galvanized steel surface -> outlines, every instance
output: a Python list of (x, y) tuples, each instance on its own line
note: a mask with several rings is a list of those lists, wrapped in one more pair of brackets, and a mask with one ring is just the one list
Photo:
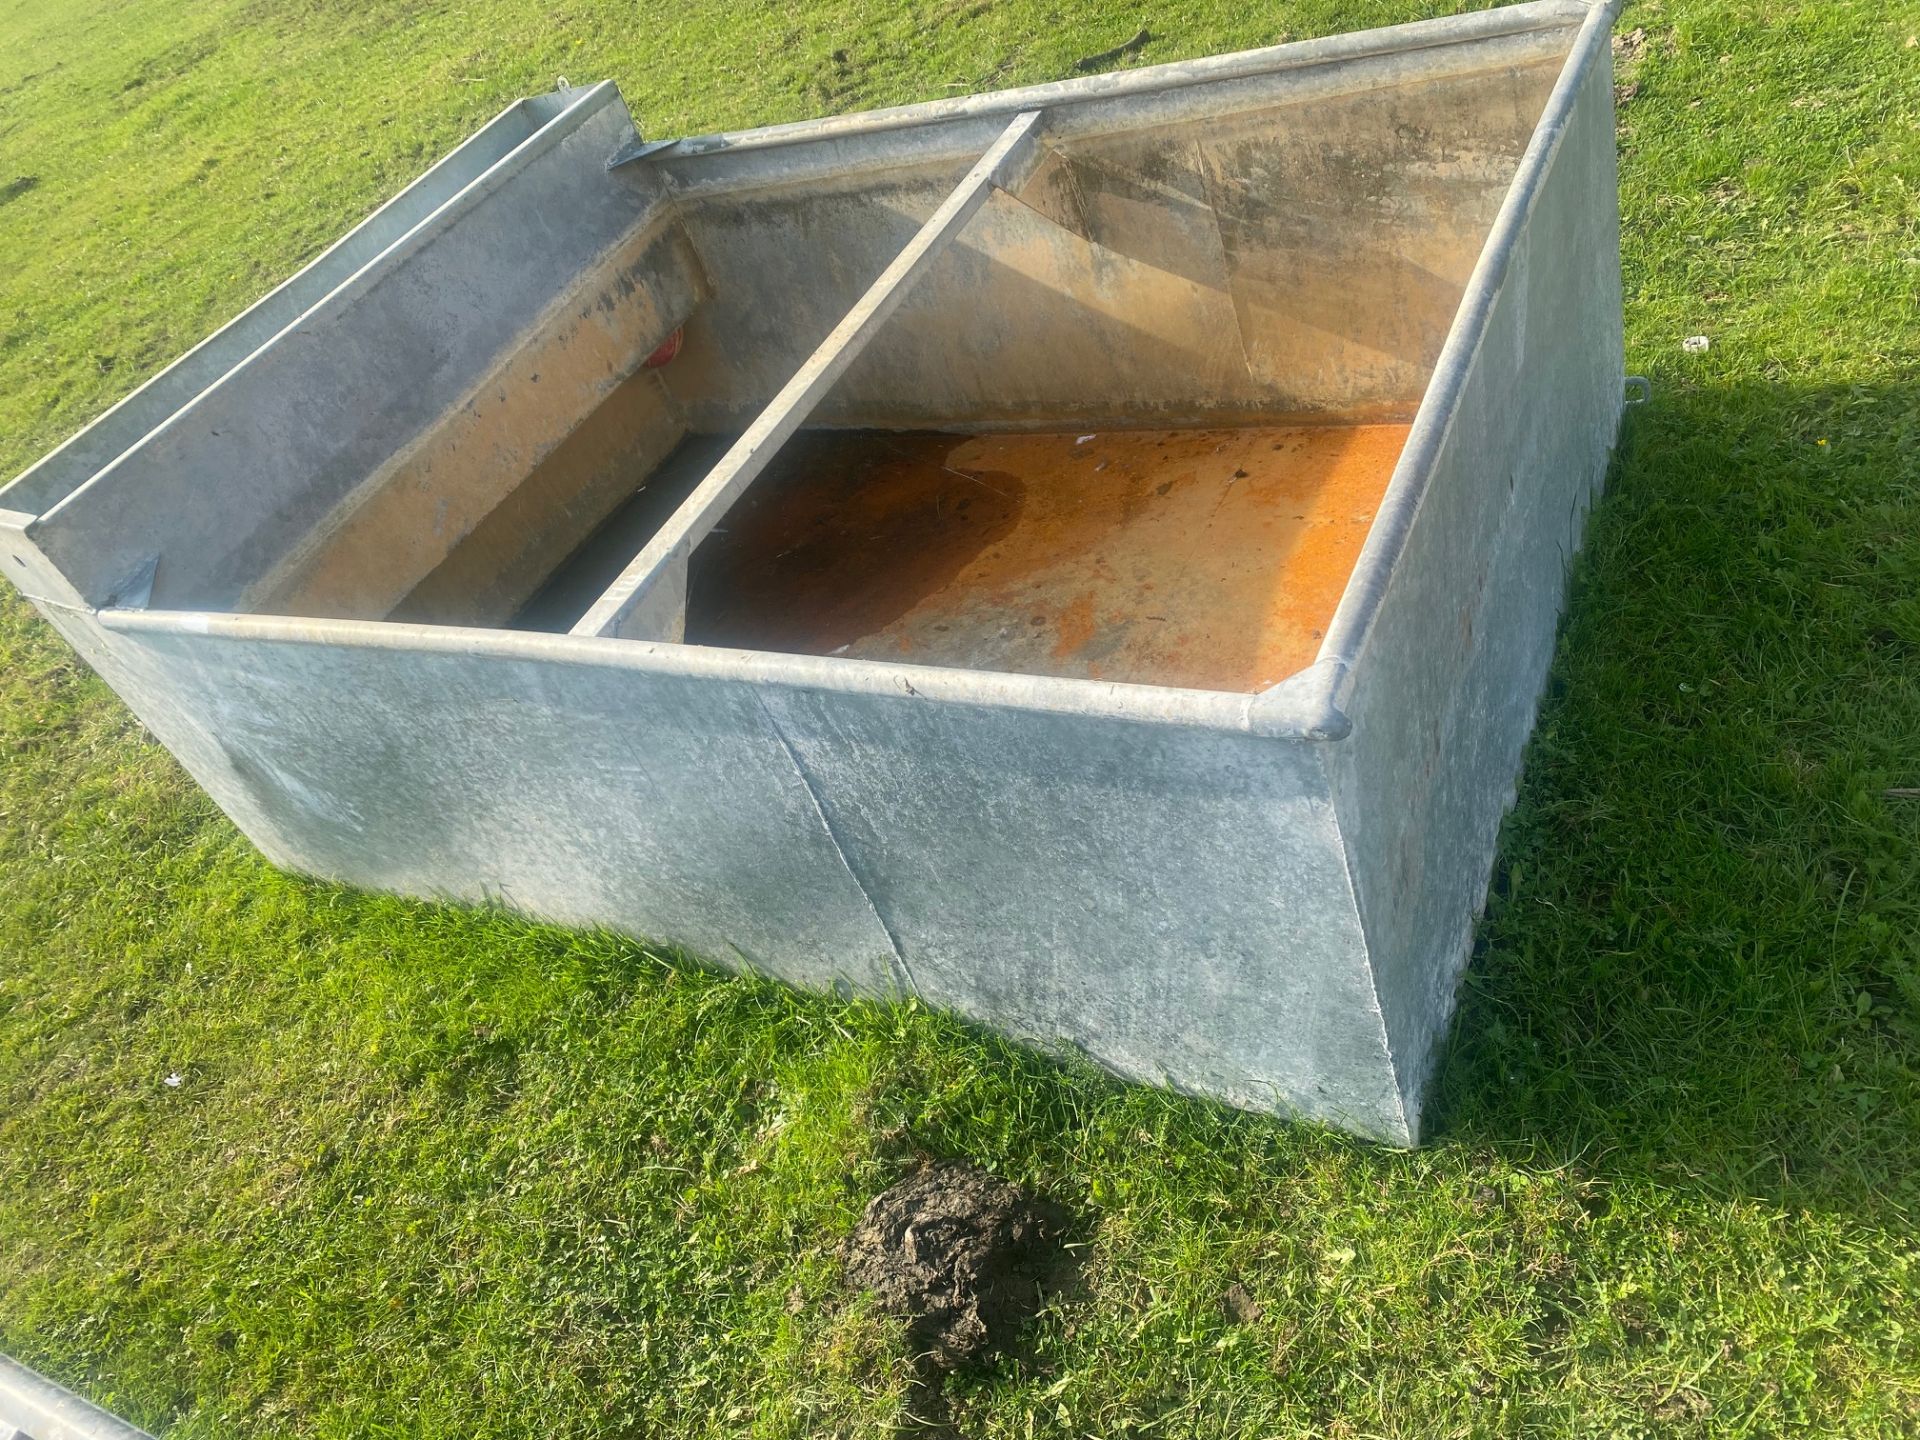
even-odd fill
[(9, 1357), (0, 1354), (0, 1440), (153, 1440), (149, 1433), (130, 1425)]
[[(1543, 678), (1580, 515), (1602, 479), (1621, 404), (1620, 308), (1607, 31), (1615, 5), (1551, 0), (1447, 21), (808, 125), (681, 142), (632, 158), (633, 127), (611, 86), (517, 106), (322, 261), (0, 495), (0, 565), (277, 864), (382, 889), (504, 903), (563, 921), (612, 925), (819, 988), (920, 996), (1044, 1045), (1076, 1046), (1121, 1073), (1410, 1145)], [(1053, 673), (991, 673), (934, 653), (930, 664), (500, 629), (568, 552), (687, 434), (758, 413), (1017, 113), (1039, 107), (1047, 152), (932, 238), (909, 296), (834, 387), (790, 387), (823, 423), (992, 429), (1412, 420), (1412, 430), (1314, 662), (1269, 688), (1235, 693)], [(724, 484), (689, 499), (678, 526), (697, 543), (736, 495)], [(686, 343), (665, 370), (644, 362), (673, 333)]]

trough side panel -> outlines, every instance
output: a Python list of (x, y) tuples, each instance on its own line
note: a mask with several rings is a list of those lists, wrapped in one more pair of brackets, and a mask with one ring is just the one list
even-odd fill
[(1074, 1047), (1120, 1074), (1261, 1110), (1300, 1114), (1397, 1144), (1408, 1142), (1316, 742), (1275, 740), (1198, 728), (1138, 725), (1092, 716), (935, 704), (918, 698), (770, 689), (764, 700), (820, 797), (823, 813), (898, 944), (908, 982), (922, 999), (1047, 1047)]
[(686, 435), (685, 423), (655, 373), (643, 370), (624, 379), (492, 509), (386, 615), (386, 619), (456, 625), (502, 625), (511, 621), (557, 570), (616, 511), (649, 484)]
[(1621, 411), (1623, 355), (1611, 81), (1603, 45), (1516, 243), (1415, 518), (1353, 671), (1350, 738), (1332, 747), (1334, 793), (1396, 1066), (1414, 1129), (1489, 882), (1501, 818), (1512, 803), (1522, 756), (1545, 682), (1568, 572), (1589, 503), (1604, 481)]
[(434, 898), (495, 902), (562, 923), (605, 925), (818, 990), (913, 995), (1036, 1044), (1075, 1047), (1116, 1072), (1255, 1109), (1296, 1113), (1398, 1145), (1409, 1141), (1335, 822), (1321, 743), (1077, 713), (927, 699), (904, 682), (898, 694), (821, 689), (754, 679), (753, 656), (732, 657), (737, 674), (682, 674), (633, 664), (626, 646), (605, 665), (535, 654), (506, 655), (458, 643), (336, 643), (312, 629), (293, 639), (234, 633), (218, 617), (180, 616), (173, 624), (106, 627), (106, 674), (215, 798), (284, 867), (369, 888)]
[[(994, 426), (1221, 423), (1276, 416), (1407, 416), (1417, 404), (1467, 279), (1563, 58), (1559, 50), (1464, 74), (1413, 74), (1390, 84), (1215, 118), (1060, 141), (1020, 197), (997, 194), (925, 278), (817, 412), (821, 423), (902, 427), (947, 423)], [(714, 284), (714, 300), (692, 324), (669, 381), (699, 427), (723, 428), (760, 406), (939, 202), (954, 178), (953, 163), (933, 161), (878, 177), (856, 173), (740, 199), (695, 196), (686, 202), (686, 221)]]
[(129, 695), (143, 716), (155, 701), (187, 714), (221, 759), (195, 775), (251, 836), (263, 817), (279, 864), (308, 874), (383, 891), (471, 902), (493, 901), (555, 922), (606, 926), (817, 989), (885, 993), (897, 989), (891, 941), (822, 822), (812, 794), (748, 686), (620, 669), (469, 653), (141, 630), (110, 634), (116, 653), (143, 678)]
[(411, 594), (416, 614), (473, 625), (503, 622), (607, 513), (634, 492), (685, 432), (656, 375), (640, 367), (698, 303), (700, 270), (680, 227), (662, 218), (646, 224), (583, 275), (467, 396), (370, 477), (244, 598), (242, 608), (261, 613), (382, 619)]
[(624, 106), (612, 100), (539, 153), (481, 182), (461, 211), (388, 254), (35, 523), (33, 536), (91, 602), (109, 603), (128, 572), (157, 556), (151, 603), (160, 607), (228, 609), (382, 466), (443, 417), (589, 267), (650, 215), (658, 193), (623, 173), (609, 178), (605, 160), (633, 130)]
[(1558, 57), (1485, 73), (1438, 76), (1267, 111), (1065, 144), (1040, 209), (1004, 200), (989, 209), (848, 378), (841, 401), (848, 410), (919, 421), (979, 411), (997, 422), (1032, 423), (1062, 414), (1136, 423), (1282, 414), (1405, 417), (1416, 407), (1469, 275), (1559, 66)]

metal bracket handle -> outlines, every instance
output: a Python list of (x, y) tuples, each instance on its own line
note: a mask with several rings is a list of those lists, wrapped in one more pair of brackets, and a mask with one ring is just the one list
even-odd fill
[(671, 149), (680, 143), (678, 139), (647, 141), (637, 134), (606, 162), (606, 168), (611, 171), (665, 150)]
[(1628, 407), (1637, 407), (1649, 403), (1652, 397), (1652, 388), (1650, 380), (1645, 376), (1630, 375), (1623, 377), (1626, 396), (1623, 403)]

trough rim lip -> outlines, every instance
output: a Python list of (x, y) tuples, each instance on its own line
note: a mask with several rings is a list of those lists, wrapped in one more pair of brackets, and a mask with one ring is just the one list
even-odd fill
[(1328, 712), (1320, 700), (1328, 685), (1316, 664), (1260, 692), (1234, 692), (677, 643), (425, 623), (203, 611), (104, 607), (92, 613), (104, 630), (120, 634), (477, 656), (770, 685), (785, 688), (924, 700), (928, 702), (1197, 728), (1283, 739), (1342, 739), (1349, 728), (1344, 716)]
[(997, 117), (1035, 108), (1047, 109), (1153, 93), (1343, 61), (1407, 53), (1472, 41), (1560, 28), (1588, 19), (1594, 10), (1616, 8), (1622, 0), (1522, 0), (1513, 4), (1202, 57), (1129, 68), (1103, 74), (741, 130), (665, 139), (648, 157), (652, 162), (674, 161), (842, 139), (916, 127)]

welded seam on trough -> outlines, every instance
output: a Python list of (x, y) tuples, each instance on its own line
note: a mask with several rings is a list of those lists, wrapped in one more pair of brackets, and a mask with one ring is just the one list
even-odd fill
[(1233, 312), (1235, 337), (1247, 375), (1252, 379), (1256, 377), (1253, 352), (1248, 343), (1244, 309), (1236, 292), (1234, 258), (1228, 251), (1225, 233), (1221, 228), (1218, 200), (1213, 170), (1204, 146), (1196, 139), (1192, 145), (1197, 177), (1205, 198), (1207, 217), (1220, 258), (1222, 279), (1222, 292)]
[[(1048, 153), (1062, 161), (1067, 185), (1073, 190), (1077, 224), (1047, 211), (1027, 196), (1025, 186), (1004, 192), (1016, 203), (1045, 222), (1075, 237), (1095, 251), (1118, 255), (1160, 275), (1168, 275), (1222, 295), (1235, 311), (1234, 336), (1244, 369), (1252, 376), (1253, 362), (1238, 304), (1234, 298), (1232, 273), (1204, 151), (1197, 141), (1192, 148), (1196, 174), (1204, 191), (1204, 207), (1220, 262), (1219, 283), (1215, 286), (1163, 266), (1129, 248), (1111, 233), (1095, 234), (1096, 227), (1089, 221), (1086, 203), (1079, 179), (1080, 169), (1105, 169), (1088, 157), (1070, 157), (1055, 149)], [(1167, 193), (1177, 200), (1194, 198), (1148, 181), (1143, 187), (1156, 194)]]
[(847, 874), (860, 892), (889, 946), (889, 965), (894, 974), (895, 983), (903, 995), (921, 998), (917, 983), (906, 960), (897, 935), (881, 911), (868, 882), (855, 865), (830, 816), (823, 796), (778, 719), (756, 691), (755, 700), (803, 785), (823, 830)]
[(72, 603), (33, 593), (16, 587), (20, 596), (35, 606), (42, 608), (51, 608), (75, 615), (90, 618), (97, 616), (98, 612), (96, 607), (82, 604), (78, 605)]
[(1418, 1146), (1417, 1115), (1410, 1122), (1400, 1064), (1395, 1055), (1384, 1008), (1381, 1002), (1364, 904), (1356, 877), (1346, 827), (1340, 819), (1334, 793), (1337, 783), (1332, 757), (1322, 760), (1322, 772), (1327, 784), (1327, 794), (1341, 867), (1341, 879), (1352, 907), (1360, 944), (1362, 963), (1373, 1014), (1378, 1023), (1381, 1052), (1386, 1061), (1395, 1105), (1406, 1147)]

